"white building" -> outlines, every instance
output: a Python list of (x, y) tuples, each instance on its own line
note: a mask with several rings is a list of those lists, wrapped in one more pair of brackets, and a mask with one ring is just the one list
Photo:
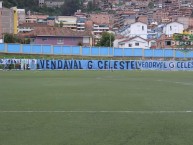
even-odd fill
[(140, 22), (137, 22), (133, 23), (129, 25), (125, 26), (122, 28), (118, 30), (118, 34), (128, 37), (133, 37), (138, 36), (142, 38), (147, 39), (147, 24)]
[(121, 39), (117, 41), (116, 39), (114, 42), (114, 47), (119, 48), (137, 48), (150, 49), (149, 46), (149, 45), (148, 41), (140, 37), (132, 37), (134, 38)]
[(104, 31), (105, 32), (109, 31), (109, 26), (104, 24), (100, 24), (100, 25), (95, 24), (94, 23), (93, 28), (94, 35), (99, 35), (97, 34), (101, 35)]
[(123, 41), (129, 38), (122, 38), (120, 39), (115, 39), (113, 43), (113, 47), (118, 48), (119, 48), (119, 42)]
[(85, 26), (86, 18), (78, 17), (77, 20), (77, 31), (85, 31)]
[(55, 23), (59, 25), (61, 22), (63, 26), (64, 27), (69, 28), (73, 30), (76, 30), (77, 28), (77, 17), (73, 16), (59, 16), (55, 19)]
[(163, 29), (163, 33), (166, 35), (170, 37), (175, 33), (183, 33), (184, 28), (183, 24), (182, 24), (178, 22), (171, 22), (167, 24), (166, 24)]
[(101, 25), (95, 24), (93, 24), (93, 28), (92, 32), (94, 35), (95, 42), (93, 43), (97, 44), (102, 35), (103, 32), (108, 32), (109, 30), (109, 26), (104, 24), (99, 24)]

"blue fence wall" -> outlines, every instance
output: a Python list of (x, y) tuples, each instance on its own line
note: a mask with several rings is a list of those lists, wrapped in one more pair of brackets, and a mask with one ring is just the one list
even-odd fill
[(145, 57), (158, 58), (162, 57), (183, 58), (193, 58), (193, 51), (174, 50), (170, 49), (152, 49), (132, 48), (120, 48), (100, 47), (90, 47), (70, 46), (61, 46), (43, 45), (39, 45), (21, 44), (0, 44), (0, 52), (7, 53), (12, 53), (31, 54), (41, 54), (60, 55), (72, 55), (91, 56), (117, 56), (136, 57)]

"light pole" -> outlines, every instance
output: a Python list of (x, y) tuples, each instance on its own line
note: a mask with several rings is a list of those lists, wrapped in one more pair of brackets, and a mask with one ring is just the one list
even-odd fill
[(115, 34), (111, 31), (108, 31), (108, 32), (110, 36), (109, 35), (110, 45), (108, 46), (112, 47), (112, 35), (113, 35)]
[(110, 48), (111, 46), (111, 33), (109, 33), (110, 35)]
[(4, 43), (4, 33), (2, 33), (2, 37), (3, 35), (2, 39), (2, 43)]
[(4, 36), (5, 32), (4, 31), (4, 27), (1, 32), (2, 38), (2, 43), (4, 43)]

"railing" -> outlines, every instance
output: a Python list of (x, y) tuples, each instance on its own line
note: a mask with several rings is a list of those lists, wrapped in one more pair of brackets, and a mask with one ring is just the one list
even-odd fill
[(8, 53), (29, 54), (34, 54), (55, 55), (71, 55), (92, 56), (112, 56), (117, 57), (115, 56), (130, 57), (153, 58), (187, 58), (192, 59), (193, 57), (193, 50), (185, 50), (165, 49), (152, 49), (132, 48), (123, 48), (103, 47), (94, 47), (76, 46), (63, 46), (57, 45), (59, 46), (47, 45), (27, 44), (6, 44), (2, 43), (4, 44), (0, 44), (0, 53)]

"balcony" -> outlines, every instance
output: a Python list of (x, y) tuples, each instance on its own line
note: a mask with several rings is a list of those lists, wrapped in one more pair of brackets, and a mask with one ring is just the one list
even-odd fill
[(106, 30), (109, 30), (109, 27), (95, 27), (92, 29), (97, 30), (95, 29), (104, 30), (102, 29)]
[(77, 26), (77, 29), (85, 29), (85, 27), (83, 26)]
[(102, 33), (104, 31), (98, 30), (93, 30), (94, 33)]

